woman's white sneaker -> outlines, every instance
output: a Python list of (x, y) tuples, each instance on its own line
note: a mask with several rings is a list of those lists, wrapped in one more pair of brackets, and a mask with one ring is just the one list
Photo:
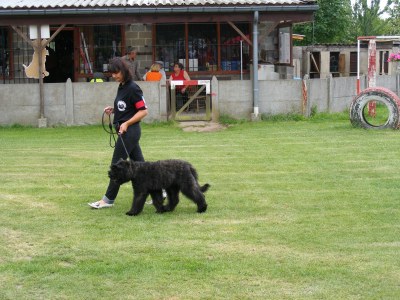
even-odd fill
[(115, 204), (109, 204), (102, 201), (95, 201), (97, 202), (89, 203), (88, 204), (89, 206), (96, 209), (107, 208), (111, 207)]

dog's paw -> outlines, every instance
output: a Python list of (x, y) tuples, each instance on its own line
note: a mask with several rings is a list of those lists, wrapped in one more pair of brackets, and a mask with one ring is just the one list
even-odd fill
[(162, 207), (161, 208), (156, 210), (156, 213), (161, 214), (167, 211), (164, 209), (166, 208)]
[(173, 209), (167, 205), (165, 206), (164, 207), (164, 212), (169, 212), (173, 211)]
[(126, 211), (126, 215), (131, 216), (135, 216), (139, 214), (132, 211), (128, 211), (127, 213)]
[(204, 213), (207, 209), (207, 205), (199, 207), (198, 206), (197, 212), (200, 213)]

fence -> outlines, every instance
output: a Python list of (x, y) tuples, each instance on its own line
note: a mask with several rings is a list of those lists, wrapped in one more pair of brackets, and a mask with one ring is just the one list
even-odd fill
[[(302, 80), (291, 80), (259, 81), (259, 113), (271, 115), (295, 113), (309, 115), (312, 107), (316, 107), (318, 112), (340, 112), (348, 109), (350, 104), (356, 93), (356, 77), (343, 77), (341, 78), (313, 79), (306, 80), (308, 94), (306, 106), (303, 105), (303, 93)], [(48, 126), (59, 125), (73, 125), (98, 124), (104, 107), (113, 103), (118, 84), (114, 82), (95, 83), (73, 82), (69, 80), (65, 83), (52, 83), (44, 84), (44, 113)], [(40, 117), (39, 84), (0, 84), (0, 125), (18, 124), (36, 126)], [(248, 80), (218, 81), (215, 76), (211, 82), (211, 111), (212, 119), (217, 121), (221, 114), (228, 115), (234, 118), (250, 119), (253, 109), (252, 82)], [(149, 110), (149, 114), (145, 122), (164, 121), (170, 119), (169, 102), (169, 88), (165, 81), (160, 82), (138, 82), (143, 91)], [(376, 85), (388, 88), (397, 93), (399, 92), (396, 76), (378, 76)], [(361, 79), (361, 87), (365, 88), (365, 78)]]

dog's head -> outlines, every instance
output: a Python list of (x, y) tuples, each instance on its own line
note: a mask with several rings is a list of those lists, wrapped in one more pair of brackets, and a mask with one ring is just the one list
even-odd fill
[(111, 165), (108, 175), (110, 179), (120, 185), (129, 181), (132, 179), (132, 169), (131, 162), (127, 160), (120, 159), (117, 163)]

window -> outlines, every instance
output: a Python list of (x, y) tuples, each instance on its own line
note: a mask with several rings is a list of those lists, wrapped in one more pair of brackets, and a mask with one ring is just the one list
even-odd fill
[[(27, 66), (31, 63), (34, 50), (31, 45), (26, 41), (10, 27), (0, 27), (0, 77), (1, 83), (31, 83), (38, 82), (37, 79), (27, 78), (25, 72), (23, 65)], [(28, 27), (24, 26), (18, 28), (22, 33), (29, 36)]]
[(358, 55), (357, 52), (350, 52), (350, 76), (356, 76), (357, 74), (357, 59)]
[(379, 59), (380, 63), (379, 67), (379, 74), (381, 75), (388, 74), (388, 65), (389, 51), (379, 51)]
[(185, 25), (181, 24), (175, 25), (170, 24), (166, 25), (156, 25), (156, 39), (155, 52), (156, 60), (164, 61), (164, 67), (165, 71), (172, 71), (174, 62), (178, 62), (180, 58), (181, 59), (186, 59), (185, 30)]
[(311, 52), (310, 55), (310, 78), (320, 78), (320, 61), (321, 63), (320, 56), (320, 52)]
[(201, 71), (216, 70), (217, 62), (217, 41), (216, 24), (206, 24), (202, 25), (198, 24), (189, 24), (188, 46), (189, 64), (189, 71)]
[(79, 69), (81, 74), (99, 72), (107, 72), (107, 65), (110, 59), (126, 54), (122, 53), (123, 47), (123, 41), (122, 37), (124, 36), (123, 27), (119, 25), (96, 25), (94, 26), (83, 26), (79, 27), (79, 38), (80, 42), (79, 49), (79, 60), (80, 58)]
[[(221, 70), (230, 70), (235, 71), (240, 70), (241, 50), (241, 45), (240, 41), (243, 39), (239, 33), (235, 30), (228, 24), (221, 24)], [(243, 48), (242, 51), (243, 66), (246, 66), (249, 61), (249, 49), (246, 43), (242, 43)], [(249, 38), (249, 24), (245, 23), (234, 24), (239, 30)]]
[(339, 52), (330, 52), (330, 72), (333, 73), (338, 73), (339, 71)]
[(4, 27), (0, 27), (0, 78), (4, 79), (9, 76), (9, 69), (10, 65), (9, 58), (9, 43), (10, 45), (9, 36), (9, 32), (8, 28)]
[[(173, 62), (181, 62), (189, 72), (198, 71), (215, 71), (219, 70), (228, 71), (236, 71), (240, 70), (240, 57), (241, 53), (245, 65), (247, 65), (249, 56), (249, 50), (248, 46), (243, 44), (242, 52), (240, 48), (242, 37), (235, 29), (228, 24), (218, 24), (214, 23), (198, 24), (178, 24), (174, 25), (158, 24), (155, 27), (155, 44), (154, 46), (155, 60), (160, 60), (164, 62), (165, 71), (172, 71)], [(249, 27), (248, 23), (234, 24), (244, 34), (249, 36)], [(222, 63), (218, 67), (218, 62)], [(185, 63), (188, 58), (188, 64)], [(217, 35), (220, 31), (220, 36)]]

